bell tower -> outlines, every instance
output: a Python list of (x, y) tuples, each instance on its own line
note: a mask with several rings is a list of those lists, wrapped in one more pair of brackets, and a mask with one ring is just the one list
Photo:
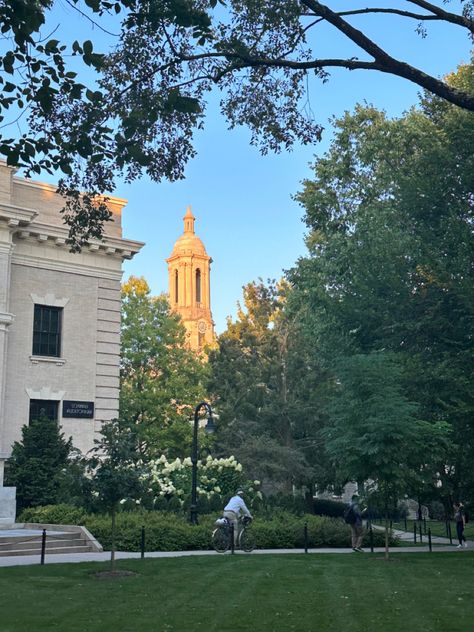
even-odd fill
[(170, 256), (167, 260), (169, 277), (169, 299), (172, 310), (178, 313), (181, 317), (187, 333), (187, 341), (190, 348), (196, 351), (201, 351), (205, 345), (211, 344), (215, 341), (214, 327), (210, 305), (210, 266), (212, 259), (208, 255), (202, 241), (195, 233), (194, 224), (196, 220), (188, 206), (184, 218), (184, 232), (177, 240)]

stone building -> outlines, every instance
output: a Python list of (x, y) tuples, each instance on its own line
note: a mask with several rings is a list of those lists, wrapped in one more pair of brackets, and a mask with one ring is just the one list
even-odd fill
[(194, 225), (195, 219), (189, 206), (184, 217), (184, 232), (177, 240), (170, 256), (167, 260), (169, 277), (169, 297), (171, 308), (180, 315), (187, 332), (187, 341), (190, 348), (196, 351), (201, 351), (205, 345), (211, 345), (215, 340), (214, 325), (211, 312), (210, 285), (210, 266), (212, 259), (208, 255), (202, 241), (195, 233)]
[(4, 462), (10, 455), (13, 442), (20, 439), (22, 426), (38, 416), (41, 412), (58, 420), (66, 437), (71, 436), (75, 447), (85, 453), (90, 449), (103, 421), (116, 417), (118, 410), (119, 386), (120, 316), (121, 305), (120, 288), (123, 260), (133, 257), (144, 244), (122, 238), (121, 213), (126, 200), (111, 197), (109, 204), (114, 220), (106, 223), (104, 241), (93, 241), (78, 254), (71, 253), (66, 242), (68, 229), (63, 225), (60, 210), (65, 202), (56, 192), (55, 186), (15, 177), (13, 169), (0, 162), (0, 524), (11, 522), (14, 517), (14, 488), (3, 488)]

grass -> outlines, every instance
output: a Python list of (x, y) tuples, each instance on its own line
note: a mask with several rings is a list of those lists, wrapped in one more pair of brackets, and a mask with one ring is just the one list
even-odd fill
[[(446, 521), (426, 520), (426, 530), (431, 529), (432, 536), (447, 537), (446, 525)], [(465, 525), (464, 535), (468, 539), (474, 539), (474, 524), (470, 522)], [(419, 527), (419, 521), (407, 520), (407, 531), (413, 533), (415, 522), (416, 524), (418, 533)], [(453, 541), (457, 543), (456, 526), (455, 522), (451, 520), (451, 532)], [(405, 531), (405, 521), (393, 522), (393, 528)], [(423, 536), (428, 535), (423, 532), (422, 530)], [(424, 528), (423, 521), (422, 523), (422, 529)]]
[(149, 632), (242, 632), (315, 632), (378, 632), (382, 630), (393, 632), (462, 632), (471, 630), (474, 613), (474, 552), (462, 551), (452, 553), (392, 554), (392, 561), (386, 562), (377, 554), (293, 555), (249, 555), (171, 558), (119, 561), (119, 569), (138, 572), (135, 576), (111, 580), (97, 579), (93, 573), (108, 567), (101, 563), (62, 564), (0, 568), (1, 632)]

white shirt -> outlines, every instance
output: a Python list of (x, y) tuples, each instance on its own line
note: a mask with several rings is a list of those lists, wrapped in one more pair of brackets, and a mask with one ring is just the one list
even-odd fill
[(236, 495), (231, 498), (226, 506), (225, 505), (224, 511), (231, 511), (239, 515), (240, 512), (247, 516), (252, 516), (247, 508), (245, 503), (239, 495)]

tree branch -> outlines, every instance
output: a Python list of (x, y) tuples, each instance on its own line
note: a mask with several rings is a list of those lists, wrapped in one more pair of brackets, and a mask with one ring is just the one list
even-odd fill
[[(348, 23), (326, 6), (315, 0), (301, 0), (301, 3), (317, 15), (322, 17), (352, 41), (374, 58), (375, 64), (371, 68), (407, 79), (425, 89), (460, 107), (474, 111), (474, 95), (466, 93), (454, 88), (414, 67), (391, 56), (363, 33)], [(421, 3), (432, 6), (422, 0), (409, 0), (421, 5)]]
[(364, 14), (380, 13), (387, 14), (393, 14), (418, 20), (441, 20), (442, 18), (438, 16), (434, 15), (418, 14), (407, 11), (397, 9), (385, 8), (364, 8), (366, 9), (361, 9), (338, 12), (337, 11), (337, 15), (342, 16), (346, 16)]
[(445, 11), (439, 7), (425, 0), (406, 0), (409, 2), (432, 13), (442, 20), (465, 27), (472, 33), (474, 33), (474, 21), (464, 16)]

